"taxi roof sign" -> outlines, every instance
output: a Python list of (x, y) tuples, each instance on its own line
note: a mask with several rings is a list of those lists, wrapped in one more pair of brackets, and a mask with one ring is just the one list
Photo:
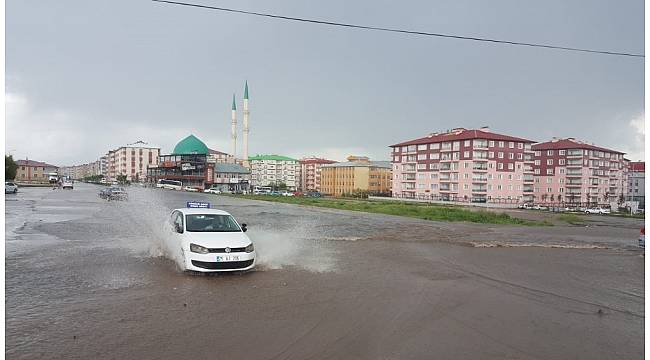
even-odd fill
[(210, 203), (208, 202), (189, 201), (188, 201), (186, 207), (189, 208), (202, 208), (206, 209), (210, 208)]

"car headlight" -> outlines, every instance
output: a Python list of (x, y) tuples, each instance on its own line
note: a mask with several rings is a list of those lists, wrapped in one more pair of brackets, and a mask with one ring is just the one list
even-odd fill
[(202, 246), (195, 244), (191, 243), (190, 246), (190, 251), (196, 253), (205, 254), (209, 253), (209, 250), (206, 248)]
[(254, 251), (254, 246), (252, 242), (251, 244), (250, 244), (245, 248), (245, 252), (248, 253), (250, 253)]

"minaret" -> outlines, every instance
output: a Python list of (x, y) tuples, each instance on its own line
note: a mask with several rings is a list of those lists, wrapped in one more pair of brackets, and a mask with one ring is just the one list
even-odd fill
[(249, 120), (249, 110), (248, 101), (249, 103), (248, 89), (247, 80), (245, 86), (243, 104), (243, 157), (244, 165), (248, 167), (248, 157), (249, 155), (248, 148)]
[(231, 154), (236, 160), (236, 153), (237, 145), (236, 147), (237, 139), (236, 141), (237, 135), (237, 127), (236, 112), (236, 108), (235, 95), (233, 94), (232, 108), (231, 115), (231, 139), (232, 145), (231, 143), (232, 149)]

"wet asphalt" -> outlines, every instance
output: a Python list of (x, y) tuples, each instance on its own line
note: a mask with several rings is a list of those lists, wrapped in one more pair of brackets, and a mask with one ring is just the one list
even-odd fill
[[(17, 195), (5, 195), (6, 358), (11, 359), (609, 359), (642, 359), (644, 354), (644, 254), (635, 246), (642, 220), (594, 217), (581, 226), (528, 227), (446, 223), (238, 199), (229, 197), (130, 187), (128, 202), (108, 202), (97, 197), (100, 187), (78, 183), (73, 191), (23, 187)], [(249, 273), (205, 276), (178, 272), (164, 223), (170, 211), (190, 200), (207, 200), (245, 222), (258, 251), (259, 266)]]

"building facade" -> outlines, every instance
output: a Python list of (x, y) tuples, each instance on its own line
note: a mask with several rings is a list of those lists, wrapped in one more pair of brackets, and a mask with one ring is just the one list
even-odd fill
[(602, 204), (607, 206), (612, 202), (617, 201), (626, 195), (626, 163), (621, 152), (592, 145), (572, 138), (565, 139), (554, 139), (550, 141), (533, 145), (534, 157), (534, 162), (533, 166), (535, 178), (534, 191), (534, 201), (540, 203)]
[(321, 166), (323, 165), (336, 163), (335, 161), (313, 157), (308, 158), (304, 158), (299, 161), (300, 165), (300, 172), (299, 191), (306, 192), (321, 191)]
[(250, 189), (251, 171), (239, 164), (217, 163), (214, 167), (214, 174), (212, 187), (217, 188), (223, 191), (239, 192), (240, 191), (249, 193)]
[(645, 162), (630, 162), (628, 168), (627, 178), (626, 199), (628, 201), (633, 201), (638, 202), (638, 209), (645, 209)]
[(248, 158), (251, 169), (251, 182), (253, 186), (279, 186), (284, 183), (289, 190), (297, 190), (300, 173), (300, 166), (298, 160), (284, 156), (276, 155), (256, 155)]
[(154, 183), (161, 179), (181, 181), (183, 187), (187, 186), (201, 190), (209, 187), (213, 184), (214, 168), (215, 164), (207, 161), (209, 151), (208, 146), (192, 134), (178, 142), (171, 155), (160, 155), (154, 165), (149, 166), (147, 172), (147, 181)]
[(140, 141), (138, 142), (109, 151), (107, 155), (108, 167), (108, 173), (107, 177), (111, 180), (116, 180), (118, 175), (126, 175), (127, 179), (132, 182), (144, 182), (147, 178), (147, 171), (148, 167), (158, 165), (160, 153), (160, 148), (148, 146), (146, 143)]
[(414, 198), (429, 200), (476, 202), (513, 203), (532, 200), (534, 179), (532, 141), (525, 139), (491, 132), (488, 127), (477, 129), (458, 128), (442, 133), (433, 133), (424, 137), (392, 145), (392, 187), (393, 197)]
[(208, 148), (208, 152), (207, 161), (210, 162), (217, 164), (224, 164), (228, 163), (232, 164), (240, 162), (235, 157), (231, 155), (217, 150), (209, 149)]
[(326, 164), (321, 165), (321, 179), (320, 190), (323, 194), (337, 197), (360, 192), (366, 192), (373, 195), (385, 195), (391, 192), (391, 164), (387, 161), (370, 161), (368, 157), (349, 156), (345, 162)]
[(57, 174), (59, 169), (57, 166), (43, 162), (25, 159), (26, 160), (17, 160), (16, 163), (18, 167), (17, 169), (15, 181), (21, 183), (50, 183), (50, 177)]

